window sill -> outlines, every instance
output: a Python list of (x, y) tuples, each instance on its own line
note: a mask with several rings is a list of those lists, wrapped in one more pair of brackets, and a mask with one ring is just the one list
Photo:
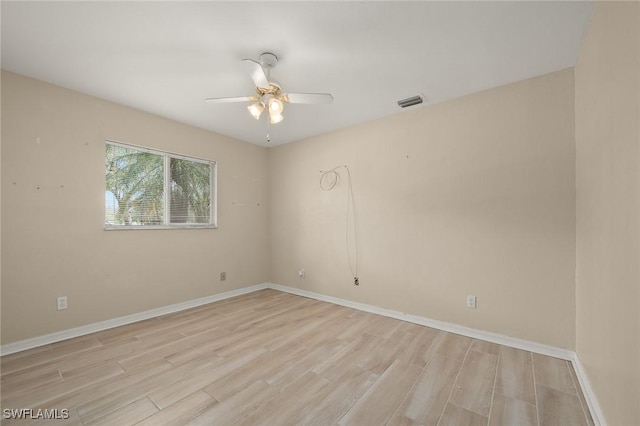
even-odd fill
[(194, 224), (192, 225), (168, 225), (128, 226), (114, 226), (106, 225), (104, 228), (105, 231), (119, 231), (142, 230), (169, 230), (192, 229), (217, 229), (217, 225), (210, 224), (198, 225)]

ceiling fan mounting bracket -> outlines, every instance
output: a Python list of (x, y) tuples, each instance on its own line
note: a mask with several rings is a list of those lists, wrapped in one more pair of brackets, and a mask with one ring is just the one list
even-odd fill
[(259, 59), (260, 63), (263, 67), (267, 69), (271, 69), (275, 67), (278, 61), (278, 59), (276, 55), (272, 53), (268, 52), (265, 52), (260, 55)]

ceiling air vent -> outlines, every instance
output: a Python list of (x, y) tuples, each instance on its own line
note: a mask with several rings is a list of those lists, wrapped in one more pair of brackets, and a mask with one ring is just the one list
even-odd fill
[(401, 108), (405, 108), (423, 103), (423, 99), (422, 95), (418, 95), (412, 97), (401, 100), (397, 102), (398, 104)]

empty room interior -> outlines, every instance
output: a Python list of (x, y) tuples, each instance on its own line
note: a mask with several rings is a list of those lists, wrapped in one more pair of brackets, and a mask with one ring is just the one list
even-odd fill
[(635, 1), (373, 2), (43, 2), (1, 1), (1, 424), (172, 425), (640, 425), (640, 3)]

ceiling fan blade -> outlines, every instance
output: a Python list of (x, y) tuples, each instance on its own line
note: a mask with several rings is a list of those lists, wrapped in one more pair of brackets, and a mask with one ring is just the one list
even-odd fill
[(250, 59), (245, 59), (241, 61), (245, 64), (246, 69), (249, 73), (251, 78), (257, 87), (262, 88), (269, 89), (270, 85), (266, 74), (260, 63), (257, 62)]
[(259, 99), (256, 97), (224, 97), (222, 98), (209, 98), (205, 99), (206, 104), (207, 103), (222, 103), (243, 102), (251, 102), (256, 101)]
[(327, 104), (332, 103), (334, 99), (332, 95), (327, 93), (309, 93), (305, 94), (301, 93), (291, 93), (287, 94), (283, 94), (282, 99), (286, 102), (290, 103), (307, 104)]

